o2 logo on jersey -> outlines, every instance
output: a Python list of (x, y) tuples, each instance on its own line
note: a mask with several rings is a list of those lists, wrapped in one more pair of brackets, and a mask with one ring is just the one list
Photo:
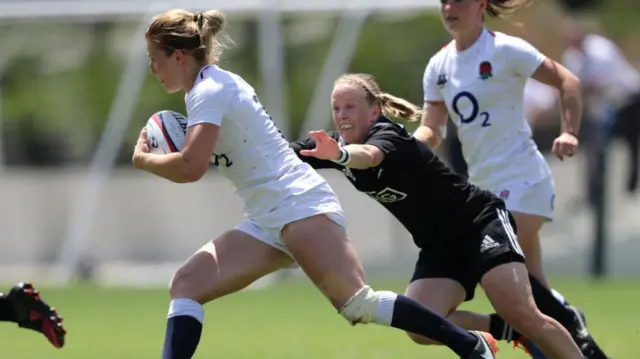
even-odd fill
[[(489, 127), (491, 126), (489, 113), (485, 111), (480, 112), (479, 103), (476, 97), (472, 93), (465, 91), (459, 93), (455, 96), (452, 101), (452, 108), (455, 113), (462, 124), (469, 124), (473, 123), (476, 119), (480, 118), (482, 120), (481, 127)], [(471, 113), (464, 115), (460, 110), (460, 101), (468, 101), (471, 105)]]
[(401, 201), (407, 198), (407, 194), (388, 187), (378, 192), (373, 191), (369, 192), (364, 192), (368, 195), (379, 202), (384, 203), (393, 203)]

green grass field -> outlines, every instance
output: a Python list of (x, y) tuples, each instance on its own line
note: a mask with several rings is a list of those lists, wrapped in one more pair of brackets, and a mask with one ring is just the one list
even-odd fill
[[(307, 281), (282, 284), (265, 290), (245, 291), (206, 306), (207, 314), (201, 345), (195, 358), (216, 358), (333, 359), (446, 358), (456, 358), (454, 354), (443, 348), (418, 346), (412, 343), (399, 331), (373, 325), (350, 327)], [(2, 341), (1, 359), (54, 359), (58, 358), (81, 359), (132, 359), (159, 358), (163, 339), (168, 297), (166, 290), (106, 289), (86, 286), (64, 289), (41, 289), (46, 300), (55, 306), (65, 318), (65, 325), (69, 331), (66, 348), (57, 351), (40, 335), (29, 331), (16, 329), (13, 325), (0, 325), (0, 337)], [(640, 299), (640, 282), (630, 280), (625, 282), (579, 283), (568, 281), (554, 281), (555, 286), (586, 311), (590, 329), (614, 359), (631, 359), (639, 357), (633, 348), (640, 337), (638, 326), (640, 315), (637, 309)], [(523, 352), (513, 351), (509, 343), (501, 343), (499, 357), (505, 359), (528, 358)], [(403, 281), (373, 280), (373, 286), (399, 291), (403, 291)], [(487, 303), (481, 290), (474, 303), (465, 305), (465, 309), (490, 311)]]

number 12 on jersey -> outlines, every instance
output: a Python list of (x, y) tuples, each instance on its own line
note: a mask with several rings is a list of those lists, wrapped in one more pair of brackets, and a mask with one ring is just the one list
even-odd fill
[[(453, 98), (452, 103), (452, 109), (458, 117), (461, 123), (468, 124), (473, 123), (476, 119), (481, 118), (482, 121), (481, 126), (484, 127), (489, 127), (491, 126), (489, 113), (485, 111), (481, 112), (480, 111), (478, 100), (476, 98), (472, 93), (465, 91), (459, 93)], [(460, 112), (459, 105), (459, 101), (464, 98), (471, 103), (471, 113), (466, 116)]]

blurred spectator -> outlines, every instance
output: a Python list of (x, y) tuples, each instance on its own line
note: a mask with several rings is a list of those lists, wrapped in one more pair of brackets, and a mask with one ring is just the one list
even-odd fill
[(574, 19), (565, 20), (563, 32), (566, 47), (562, 61), (567, 68), (579, 77), (582, 82), (585, 108), (581, 137), (588, 155), (588, 197), (591, 201), (594, 197), (596, 173), (595, 153), (608, 144), (610, 138), (614, 136), (623, 138), (630, 152), (626, 190), (632, 194), (637, 188), (638, 180), (640, 126), (640, 72), (629, 63), (617, 45), (605, 37), (589, 32), (583, 23)]

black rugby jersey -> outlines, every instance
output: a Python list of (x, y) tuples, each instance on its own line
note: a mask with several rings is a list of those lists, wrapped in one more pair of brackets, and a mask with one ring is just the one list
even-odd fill
[[(383, 117), (379, 119), (368, 135), (364, 144), (375, 146), (385, 153), (384, 160), (376, 167), (363, 170), (348, 168), (331, 161), (298, 155), (301, 149), (314, 149), (315, 141), (311, 138), (291, 143), (291, 146), (301, 159), (316, 169), (331, 168), (342, 170), (348, 179), (357, 189), (380, 203), (397, 218), (412, 235), (417, 246), (423, 248), (427, 241), (450, 237), (473, 230), (482, 223), (485, 216), (497, 208), (504, 208), (504, 203), (490, 192), (480, 189), (453, 172), (425, 145), (413, 138), (403, 126)], [(331, 137), (339, 142), (339, 133), (329, 132)]]

